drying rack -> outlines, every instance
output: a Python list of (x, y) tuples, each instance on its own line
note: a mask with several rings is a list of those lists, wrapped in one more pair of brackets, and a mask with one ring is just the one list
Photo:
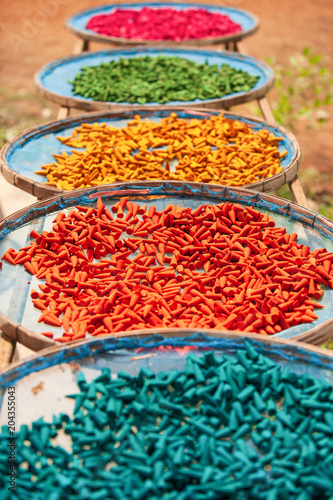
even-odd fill
[[(4, 368), (12, 362), (15, 350), (17, 350), (17, 359), (21, 358), (19, 345), (5, 334), (1, 333), (0, 344), (0, 369)], [(305, 208), (311, 208), (305, 194), (302, 186), (297, 175), (296, 175), (294, 179), (288, 183), (289, 189), (294, 201)], [(256, 100), (263, 118), (270, 123), (276, 123), (271, 107), (267, 98), (265, 97)], [(230, 41), (223, 44), (224, 49), (237, 52), (244, 55), (248, 55), (242, 41)], [(80, 39), (75, 42), (73, 54), (79, 54), (89, 49), (89, 41)], [(58, 119), (69, 117), (71, 108), (62, 106), (60, 106), (58, 113)]]

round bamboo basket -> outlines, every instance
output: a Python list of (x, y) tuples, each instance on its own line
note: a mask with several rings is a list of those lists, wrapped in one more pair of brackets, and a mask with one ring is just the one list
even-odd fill
[[(106, 474), (110, 466), (115, 476), (118, 472), (119, 456), (125, 455), (111, 453), (127, 436), (118, 432), (122, 421), (117, 414), (115, 420), (106, 405), (110, 393), (118, 403), (121, 397), (116, 387), (112, 387), (105, 376), (111, 376), (113, 382), (117, 380), (117, 374), (125, 378), (124, 370), (131, 377), (138, 377), (141, 370), (157, 375), (168, 372), (185, 372), (188, 359), (202, 359), (210, 350), (218, 360), (239, 362), (240, 354), (246, 355), (246, 348), (256, 352), (260, 358), (254, 362), (258, 364), (265, 362), (276, 371), (283, 387), (294, 389), (302, 394), (313, 396), (317, 380), (320, 393), (325, 392), (325, 401), (327, 401), (327, 390), (332, 385), (333, 369), (333, 353), (323, 349), (297, 342), (264, 338), (254, 334), (244, 347), (244, 338), (236, 334), (208, 332), (201, 336), (189, 331), (173, 331), (158, 335), (126, 335), (118, 339), (113, 338), (95, 339), (57, 348), (48, 348), (23, 361), (15, 363), (0, 373), (0, 407), (3, 423), (3, 437), (6, 441), (2, 451), (12, 444), (11, 438), (6, 436), (6, 431), (11, 430), (15, 418), (15, 434), (20, 438), (27, 428), (33, 432), (23, 434), (26, 440), (19, 451), (17, 465), (22, 469), (21, 464), (28, 454), (22, 453), (23, 446), (29, 450), (28, 440), (32, 442), (32, 453), (38, 453), (40, 460), (48, 458), (51, 465), (47, 480), (60, 477), (59, 488), (66, 492), (79, 491), (64, 481), (69, 477), (73, 477), (71, 464), (63, 461), (55, 467), (50, 460), (56, 459), (56, 451), (69, 462), (70, 457), (75, 453), (81, 456), (82, 448), (86, 450), (82, 456), (84, 474), (87, 469), (85, 458), (100, 454), (102, 462), (98, 470)], [(218, 380), (222, 378), (220, 366), (214, 367), (209, 383), (205, 381), (194, 386), (204, 388), (206, 382), (208, 389), (202, 398), (205, 404), (217, 409), (218, 422), (214, 422), (209, 419), (210, 413), (203, 413), (204, 404), (197, 403), (196, 408), (199, 416), (206, 416), (206, 428), (224, 429), (232, 434), (230, 444), (237, 443), (233, 450), (240, 454), (241, 444), (254, 452), (260, 451), (251, 462), (251, 467), (257, 467), (263, 472), (260, 477), (260, 489), (270, 490), (272, 481), (271, 468), (281, 476), (280, 455), (275, 455), (269, 447), (261, 449), (252, 434), (255, 429), (254, 425), (249, 426), (250, 439), (245, 436), (237, 439), (226, 423), (231, 410), (228, 402), (238, 400), (238, 404), (244, 405), (244, 413), (248, 414), (248, 403), (254, 401), (253, 393), (245, 400), (237, 395), (244, 390), (235, 391), (240, 386), (245, 389), (255, 389), (262, 392), (258, 378), (242, 377), (241, 373), (232, 370), (228, 368), (222, 373), (229, 378), (233, 376), (232, 395), (214, 394), (213, 405), (210, 387), (215, 385), (213, 379)], [(156, 425), (153, 437), (164, 433), (159, 425), (161, 403), (170, 401), (163, 387), (157, 391), (155, 387), (146, 392), (139, 381), (140, 386), (130, 385), (135, 388), (134, 400), (121, 399), (126, 411), (133, 401), (140, 401), (147, 407), (148, 417), (147, 421), (145, 407), (136, 415), (135, 420), (129, 415), (133, 435), (139, 429), (142, 436), (149, 437), (147, 428), (149, 424)], [(269, 420), (279, 420), (283, 432), (287, 427), (283, 418), (286, 414), (291, 417), (292, 410), (298, 410), (299, 401), (289, 404), (290, 408), (280, 399), (284, 389), (277, 389), (279, 397), (275, 399), (273, 379), (269, 374), (265, 381), (266, 372), (262, 372), (263, 386), (269, 391), (265, 401), (275, 401), (276, 405), (274, 415)], [(289, 450), (296, 447), (297, 451), (304, 446), (303, 433), (293, 431), (300, 423), (299, 419), (293, 419), (286, 432), (286, 437), (280, 439), (280, 446), (286, 450), (286, 439), (290, 439), (291, 434), (296, 437), (288, 445)], [(307, 454), (300, 464), (296, 463), (294, 467), (306, 466), (306, 470), (301, 470), (300, 478), (317, 478), (322, 491), (329, 482), (331, 471), (323, 478), (324, 486), (320, 484), (322, 471), (318, 471), (316, 475), (312, 471), (316, 466), (314, 462), (308, 467)], [(26, 488), (32, 493), (38, 488), (38, 498), (42, 498), (39, 474), (45, 479), (44, 471), (47, 464), (35, 472), (37, 488), (34, 484), (34, 478), (27, 477), (19, 483), (20, 491)], [(170, 415), (169, 422), (178, 421), (177, 430), (187, 422), (188, 412), (194, 406), (186, 400), (183, 414), (169, 409), (163, 414)], [(319, 442), (315, 438), (320, 431), (329, 444), (330, 438), (330, 427), (322, 421), (320, 430), (315, 426), (307, 427), (305, 435), (312, 442), (310, 435), (314, 434), (313, 442)], [(137, 468), (139, 463), (129, 453), (133, 441), (129, 441), (123, 450), (127, 450), (128, 460), (125, 464), (128, 470), (135, 473), (133, 462)], [(256, 416), (256, 422), (262, 424), (257, 429), (260, 434), (263, 429), (262, 422), (268, 421), (265, 403)], [(313, 415), (313, 410), (307, 409), (304, 419), (315, 424), (324, 418)], [(180, 439), (186, 438), (195, 426), (196, 418), (191, 418), (188, 422), (186, 432), (182, 432)], [(163, 457), (154, 458), (152, 448), (145, 447), (144, 451), (154, 464)], [(48, 428), (51, 423), (55, 433), (50, 431), (44, 448), (44, 426)], [(177, 472), (191, 467), (194, 462), (174, 466)], [(297, 460), (293, 454), (286, 462), (289, 470)], [(304, 488), (311, 499), (312, 484), (304, 482)], [(330, 451), (320, 442), (320, 451), (324, 450), (328, 464)], [(248, 474), (244, 474), (244, 489), (248, 490), (253, 483), (247, 481)], [(262, 467), (260, 460), (267, 457), (267, 462), (272, 462), (272, 467)], [(298, 390), (294, 381), (296, 377), (305, 384)], [(316, 391), (314, 397), (305, 400), (320, 404)], [(228, 397), (227, 407), (221, 413), (218, 403), (224, 404)], [(224, 462), (216, 464), (217, 471), (223, 470), (226, 466)], [(89, 470), (96, 470), (98, 464), (90, 462)], [(84, 439), (81, 446), (74, 432)], [(102, 390), (106, 396), (105, 400), (99, 401)], [(103, 487), (97, 484), (93, 486), (94, 492)], [(232, 477), (232, 481), (239, 485), (240, 479)], [(86, 384), (90, 384), (91, 392), (85, 390)], [(217, 443), (225, 441), (216, 435)], [(174, 443), (172, 434), (167, 444)], [(214, 498), (223, 498), (225, 494), (221, 493)], [(209, 449), (214, 449), (215, 441), (213, 436), (213, 442)], [(93, 427), (88, 430), (87, 420)], [(118, 430), (115, 447), (114, 435)], [(82, 393), (82, 399), (74, 396)], [(103, 415), (109, 416), (104, 423)], [(231, 387), (222, 382), (219, 386), (224, 386)], [(182, 486), (177, 486), (181, 495)], [(96, 386), (90, 383), (96, 380)], [(235, 460), (239, 460), (236, 452)], [(243, 468), (246, 461), (242, 460)], [(309, 468), (312, 473), (307, 475)], [(322, 405), (327, 408), (327, 402)], [(131, 475), (125, 478), (131, 480)], [(175, 437), (180, 435), (177, 431)], [(54, 447), (55, 453), (51, 455)], [(207, 435), (205, 430), (203, 436)]]
[[(215, 204), (224, 201), (253, 206), (267, 212), (273, 216), (277, 226), (286, 228), (287, 232), (296, 232), (299, 236), (298, 242), (307, 245), (312, 249), (324, 247), (329, 251), (333, 251), (333, 223), (324, 217), (286, 200), (271, 195), (255, 193), (241, 188), (226, 188), (216, 185), (207, 185), (195, 183), (183, 183), (175, 181), (147, 181), (134, 184), (117, 184), (100, 186), (96, 188), (72, 192), (41, 201), (6, 218), (0, 224), (0, 248), (1, 256), (10, 246), (16, 250), (28, 244), (31, 230), (39, 232), (43, 230), (50, 231), (56, 213), (77, 205), (95, 206), (96, 199), (100, 194), (107, 209), (124, 196), (139, 203), (156, 206), (158, 210), (162, 210), (170, 203), (180, 204), (180, 206), (194, 208), (203, 203)], [(0, 292), (0, 329), (9, 337), (34, 350), (37, 350), (56, 343), (40, 334), (45, 330), (45, 325), (38, 323), (39, 311), (34, 308), (29, 296), (32, 288), (36, 288), (38, 282), (20, 266), (13, 266), (4, 261), (0, 274), (2, 286)], [(333, 289), (326, 289), (321, 301), (323, 308), (318, 311), (318, 318), (314, 322), (294, 326), (275, 334), (274, 338), (295, 339), (317, 344), (323, 342), (331, 336), (333, 325)], [(47, 330), (53, 331), (55, 339), (61, 335), (60, 328), (47, 326)], [(151, 333), (153, 330), (138, 330), (137, 333)]]
[[(250, 12), (240, 9), (224, 6), (216, 6), (207, 4), (185, 3), (176, 3), (170, 2), (164, 3), (152, 2), (142, 2), (144, 3), (126, 4), (111, 4), (90, 8), (76, 13), (66, 20), (65, 25), (66, 29), (77, 37), (87, 41), (91, 41), (118, 46), (132, 46), (136, 45), (155, 46), (157, 42), (162, 46), (168, 47), (173, 47), (181, 45), (194, 46), (198, 46), (218, 44), (225, 44), (231, 42), (237, 42), (253, 34), (258, 30), (259, 24), (258, 18)], [(227, 16), (233, 21), (241, 25), (241, 31), (228, 35), (216, 37), (182, 40), (178, 42), (172, 40), (162, 41), (124, 38), (102, 35), (86, 28), (87, 23), (93, 16), (100, 15), (107, 15), (111, 13), (116, 9), (125, 9), (140, 10), (144, 7), (155, 8), (172, 8), (177, 10), (198, 9), (203, 9), (209, 12), (221, 14)]]
[[(52, 420), (52, 415), (61, 412), (72, 412), (72, 404), (66, 395), (77, 392), (76, 378), (80, 370), (88, 380), (97, 377), (103, 368), (110, 368), (113, 374), (124, 368), (132, 375), (137, 375), (141, 367), (146, 366), (156, 373), (175, 367), (180, 370), (184, 369), (186, 357), (181, 349), (186, 346), (186, 354), (194, 353), (197, 357), (207, 352), (207, 348), (214, 351), (217, 356), (224, 355), (235, 356), (235, 350), (244, 350), (244, 337), (236, 333), (216, 332), (209, 332), (199, 335), (193, 330), (184, 331), (172, 330), (163, 333), (135, 335), (124, 335), (118, 338), (110, 337), (99, 339), (91, 339), (57, 347), (49, 347), (22, 361), (16, 362), (0, 372), (0, 410), (5, 403), (3, 397), (7, 387), (15, 385), (17, 397), (20, 402), (20, 407), (26, 409), (17, 413), (17, 426), (30, 423), (34, 420), (42, 417), (47, 421)], [(253, 334), (247, 341), (259, 353), (265, 355), (281, 366), (289, 366), (292, 372), (301, 373), (305, 372), (314, 377), (321, 377), (331, 382), (333, 369), (333, 351), (295, 341), (268, 338)], [(173, 348), (167, 351), (161, 350), (165, 345)]]
[[(0, 161), (2, 174), (8, 182), (40, 199), (63, 193), (67, 191), (43, 184), (42, 179), (46, 182), (48, 180), (35, 173), (42, 165), (54, 162), (53, 154), (60, 154), (64, 151), (70, 152), (72, 148), (63, 145), (55, 138), (59, 135), (63, 136), (70, 135), (72, 128), (79, 126), (83, 123), (106, 123), (115, 127), (121, 128), (136, 115), (153, 120), (157, 120), (169, 116), (170, 112), (177, 111), (178, 117), (190, 120), (194, 118), (201, 119), (219, 115), (218, 111), (208, 111), (197, 109), (192, 109), (181, 111), (173, 109), (167, 111), (159, 108), (143, 111), (114, 112), (94, 113), (51, 122), (47, 124), (37, 126), (24, 130), (3, 147), (0, 153)], [(244, 122), (253, 130), (265, 129), (282, 139), (279, 148), (280, 152), (287, 151), (287, 155), (282, 159), (281, 165), (285, 168), (281, 172), (273, 176), (245, 186), (247, 188), (265, 192), (274, 190), (293, 180), (297, 173), (301, 155), (299, 144), (293, 134), (284, 128), (259, 119), (249, 118), (226, 112), (224, 116), (231, 119)]]
[[(272, 70), (264, 64), (251, 57), (225, 51), (216, 51), (185, 49), (169, 49), (161, 47), (150, 48), (138, 47), (128, 49), (108, 51), (90, 52), (53, 61), (42, 68), (35, 76), (35, 81), (38, 91), (48, 99), (59, 105), (70, 108), (76, 108), (88, 111), (111, 110), (150, 109), (155, 106), (159, 106), (165, 109), (176, 108), (181, 109), (198, 106), (208, 109), (228, 108), (235, 105), (261, 98), (270, 90), (274, 82), (274, 78)], [(259, 80), (249, 92), (238, 92), (215, 99), (186, 101), (171, 101), (167, 104), (149, 103), (143, 105), (127, 103), (104, 102), (78, 96), (74, 96), (69, 80), (73, 80), (83, 66), (92, 66), (118, 59), (149, 56), (153, 57), (160, 55), (174, 57), (181, 57), (202, 64), (206, 62), (220, 66), (225, 63), (237, 69), (241, 69), (255, 76), (259, 76)]]

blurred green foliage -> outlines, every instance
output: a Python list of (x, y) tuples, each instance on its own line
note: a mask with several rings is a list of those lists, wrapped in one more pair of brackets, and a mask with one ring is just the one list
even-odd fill
[(313, 53), (308, 47), (303, 50), (302, 54), (289, 57), (289, 63), (285, 65), (278, 64), (275, 58), (268, 58), (267, 62), (273, 67), (275, 75), (275, 87), (277, 99), (271, 99), (272, 110), (276, 121), (280, 124), (293, 129), (295, 120), (304, 119), (312, 126), (317, 126), (328, 120), (329, 114), (326, 107), (333, 103), (333, 75), (329, 68), (325, 67), (322, 62), (322, 55)]

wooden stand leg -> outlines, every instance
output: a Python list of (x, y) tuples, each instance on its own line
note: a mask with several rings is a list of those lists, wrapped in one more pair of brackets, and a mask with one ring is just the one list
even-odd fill
[(70, 108), (62, 106), (59, 109), (57, 117), (59, 119), (67, 118), (70, 114)]
[(240, 51), (238, 49), (237, 41), (236, 43), (236, 41), (233, 41), (229, 42), (229, 48), (228, 50), (236, 52)]
[(260, 108), (262, 114), (265, 119), (266, 120), (270, 122), (275, 123), (275, 119), (268, 101), (266, 97), (262, 98), (257, 100), (259, 101), (257, 101)]
[(14, 353), (14, 351), (16, 343), (15, 341), (11, 339), (1, 332), (0, 343), (0, 369), (4, 369), (5, 368), (11, 363)]
[(289, 186), (290, 190), (295, 202), (304, 207), (304, 208), (311, 209), (301, 184), (297, 176), (290, 182), (289, 181)]
[(83, 52), (88, 51), (89, 49), (89, 41), (87, 40), (80, 39), (75, 42), (73, 50), (73, 55), (80, 54)]

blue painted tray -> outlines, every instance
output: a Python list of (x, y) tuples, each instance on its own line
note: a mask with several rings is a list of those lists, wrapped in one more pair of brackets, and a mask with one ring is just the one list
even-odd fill
[[(235, 334), (227, 333), (208, 333), (204, 334), (190, 331), (182, 333), (175, 331), (161, 335), (126, 336), (120, 339), (108, 338), (77, 342), (70, 345), (46, 349), (26, 360), (12, 364), (0, 373), (0, 425), (8, 425), (7, 386), (15, 386), (16, 407), (16, 423), (17, 429), (23, 424), (31, 425), (32, 421), (42, 417), (47, 421), (52, 421), (52, 415), (63, 412), (73, 415), (74, 400), (65, 397), (69, 394), (77, 393), (77, 377), (80, 369), (88, 382), (96, 378), (104, 367), (110, 368), (113, 374), (121, 370), (125, 370), (132, 375), (137, 375), (142, 367), (146, 367), (157, 373), (165, 370), (184, 369), (186, 357), (178, 348), (194, 346), (185, 353), (192, 353), (200, 357), (212, 348), (217, 356), (225, 355), (235, 357), (235, 351), (244, 349), (243, 338)], [(254, 334), (248, 341), (258, 352), (268, 357), (284, 368), (289, 367), (291, 371), (299, 374), (306, 373), (310, 376), (324, 379), (332, 384), (333, 370), (333, 352), (298, 342), (264, 338)], [(160, 350), (160, 346), (173, 346), (173, 350)], [(137, 353), (137, 348), (144, 348), (144, 352)]]
[[(190, 332), (180, 334), (174, 331), (169, 334), (140, 337), (129, 336), (119, 339), (92, 340), (57, 349), (53, 348), (46, 349), (22, 362), (15, 363), (0, 373), (0, 422), (6, 446), (10, 446), (12, 441), (6, 437), (5, 432), (14, 426), (17, 434), (23, 424), (31, 428), (33, 423), (38, 430), (42, 422), (53, 422), (53, 416), (68, 415), (72, 420), (77, 400), (66, 396), (79, 393), (79, 374), (83, 375), (86, 381), (90, 383), (102, 374), (103, 369), (110, 369), (114, 381), (119, 371), (124, 370), (132, 376), (137, 376), (143, 367), (157, 374), (163, 371), (184, 371), (187, 357), (191, 355), (200, 358), (213, 349), (215, 357), (227, 356), (232, 359), (236, 357), (236, 351), (245, 351), (243, 338), (229, 334), (194, 334)], [(296, 342), (286, 342), (254, 336), (247, 342), (259, 355), (263, 355), (280, 368), (284, 375), (289, 369), (292, 374), (305, 375), (321, 382), (325, 380), (328, 388), (332, 385), (333, 373), (333, 352)], [(72, 453), (72, 441), (63, 430), (59, 430), (55, 441), (51, 436), (47, 446), (55, 446)], [(64, 485), (69, 468), (57, 474)], [(270, 468), (266, 466), (263, 470), (263, 480), (267, 481), (265, 473), (270, 481)], [(252, 442), (244, 438), (244, 446), (253, 446)], [(18, 486), (22, 489), (27, 486), (23, 480)], [(5, 477), (2, 482), (4, 492), (7, 485)], [(9, 458), (11, 450), (15, 448), (7, 448)], [(144, 353), (136, 350), (144, 347)], [(5, 494), (0, 498), (11, 498)], [(180, 349), (186, 346), (186, 353)], [(43, 456), (43, 447), (39, 455)], [(94, 490), (98, 492), (98, 484)]]
[(110, 14), (116, 9), (127, 9), (140, 10), (144, 7), (157, 8), (172, 8), (176, 10), (199, 9), (204, 9), (209, 12), (216, 13), (228, 16), (231, 20), (241, 25), (242, 29), (240, 32), (220, 37), (184, 40), (180, 42), (175, 42), (170, 40), (158, 42), (169, 46), (184, 45), (203, 45), (223, 43), (234, 41), (238, 41), (256, 32), (259, 25), (258, 19), (251, 13), (244, 10), (225, 6), (221, 7), (212, 5), (192, 3), (172, 3), (174, 2), (158, 3), (141, 2), (133, 4), (111, 4), (90, 8), (76, 13), (66, 20), (65, 26), (70, 32), (83, 39), (116, 45), (135, 45), (139, 44), (146, 45), (156, 45), (157, 41), (151, 40), (133, 39), (113, 37), (99, 34), (86, 28), (87, 23), (93, 16)]
[[(288, 233), (298, 233), (298, 242), (309, 246), (311, 250), (324, 247), (329, 251), (333, 252), (333, 222), (313, 212), (288, 201), (266, 194), (255, 193), (241, 188), (222, 188), (216, 185), (207, 185), (196, 183), (189, 183), (157, 181), (147, 181), (129, 185), (123, 184), (104, 185), (97, 188), (78, 191), (39, 202), (7, 218), (0, 223), (0, 256), (10, 247), (16, 250), (29, 244), (30, 240), (29, 234), (33, 228), (38, 232), (51, 230), (55, 214), (68, 208), (78, 205), (95, 206), (98, 194), (102, 195), (104, 203), (108, 209), (122, 196), (148, 206), (153, 205), (162, 211), (169, 203), (178, 204), (183, 207), (195, 208), (204, 203), (217, 204), (223, 200), (253, 206), (273, 216), (277, 226), (286, 228)], [(1, 287), (0, 292), (0, 329), (9, 336), (35, 350), (55, 343), (41, 335), (46, 325), (37, 322), (40, 312), (34, 308), (30, 298), (30, 291), (37, 288), (40, 281), (26, 272), (24, 268), (3, 262), (3, 268), (0, 272)], [(323, 343), (332, 332), (333, 320), (333, 289), (327, 289), (320, 300), (324, 308), (315, 310), (319, 318), (311, 323), (295, 326), (274, 335), (275, 338), (306, 340), (315, 343)], [(53, 331), (55, 338), (62, 336), (62, 328), (46, 326), (48, 331)]]
[[(43, 165), (54, 162), (53, 154), (60, 154), (65, 151), (69, 153), (73, 148), (61, 144), (57, 136), (69, 136), (75, 127), (79, 126), (83, 123), (106, 123), (120, 129), (137, 114), (154, 122), (160, 122), (161, 119), (170, 115), (170, 111), (160, 109), (156, 111), (134, 111), (114, 113), (95, 113), (51, 122), (48, 124), (31, 128), (19, 134), (1, 150), (0, 157), (2, 173), (7, 181), (41, 199), (63, 192), (63, 190), (43, 184), (47, 179), (35, 173)], [(280, 152), (287, 151), (287, 155), (282, 159), (281, 164), (285, 169), (281, 172), (267, 179), (245, 186), (260, 191), (268, 191), (279, 188), (284, 184), (291, 181), (296, 175), (300, 158), (300, 149), (295, 137), (286, 129), (256, 119), (244, 117), (226, 112), (225, 117), (247, 123), (253, 130), (266, 129), (282, 139), (279, 144)], [(179, 117), (190, 120), (194, 118), (202, 119), (219, 114), (219, 112), (194, 110), (176, 111)]]
[(134, 49), (106, 51), (86, 53), (53, 61), (42, 68), (35, 76), (35, 82), (40, 93), (57, 104), (67, 107), (73, 107), (89, 111), (96, 110), (113, 110), (150, 109), (155, 106), (162, 106), (158, 103), (149, 103), (142, 105), (126, 103), (104, 102), (78, 96), (74, 96), (69, 80), (73, 80), (83, 66), (93, 66), (122, 58), (129, 58), (150, 56), (155, 58), (159, 55), (185, 58), (200, 64), (217, 64), (220, 68), (224, 63), (260, 78), (255, 86), (248, 92), (237, 92), (217, 99), (203, 100), (196, 99), (185, 103), (181, 101), (171, 101), (161, 107), (173, 106), (181, 109), (196, 106), (213, 109), (226, 108), (238, 104), (263, 97), (273, 85), (274, 79), (272, 70), (264, 64), (251, 57), (225, 51), (215, 51), (183, 49), (147, 48), (139, 47)]

